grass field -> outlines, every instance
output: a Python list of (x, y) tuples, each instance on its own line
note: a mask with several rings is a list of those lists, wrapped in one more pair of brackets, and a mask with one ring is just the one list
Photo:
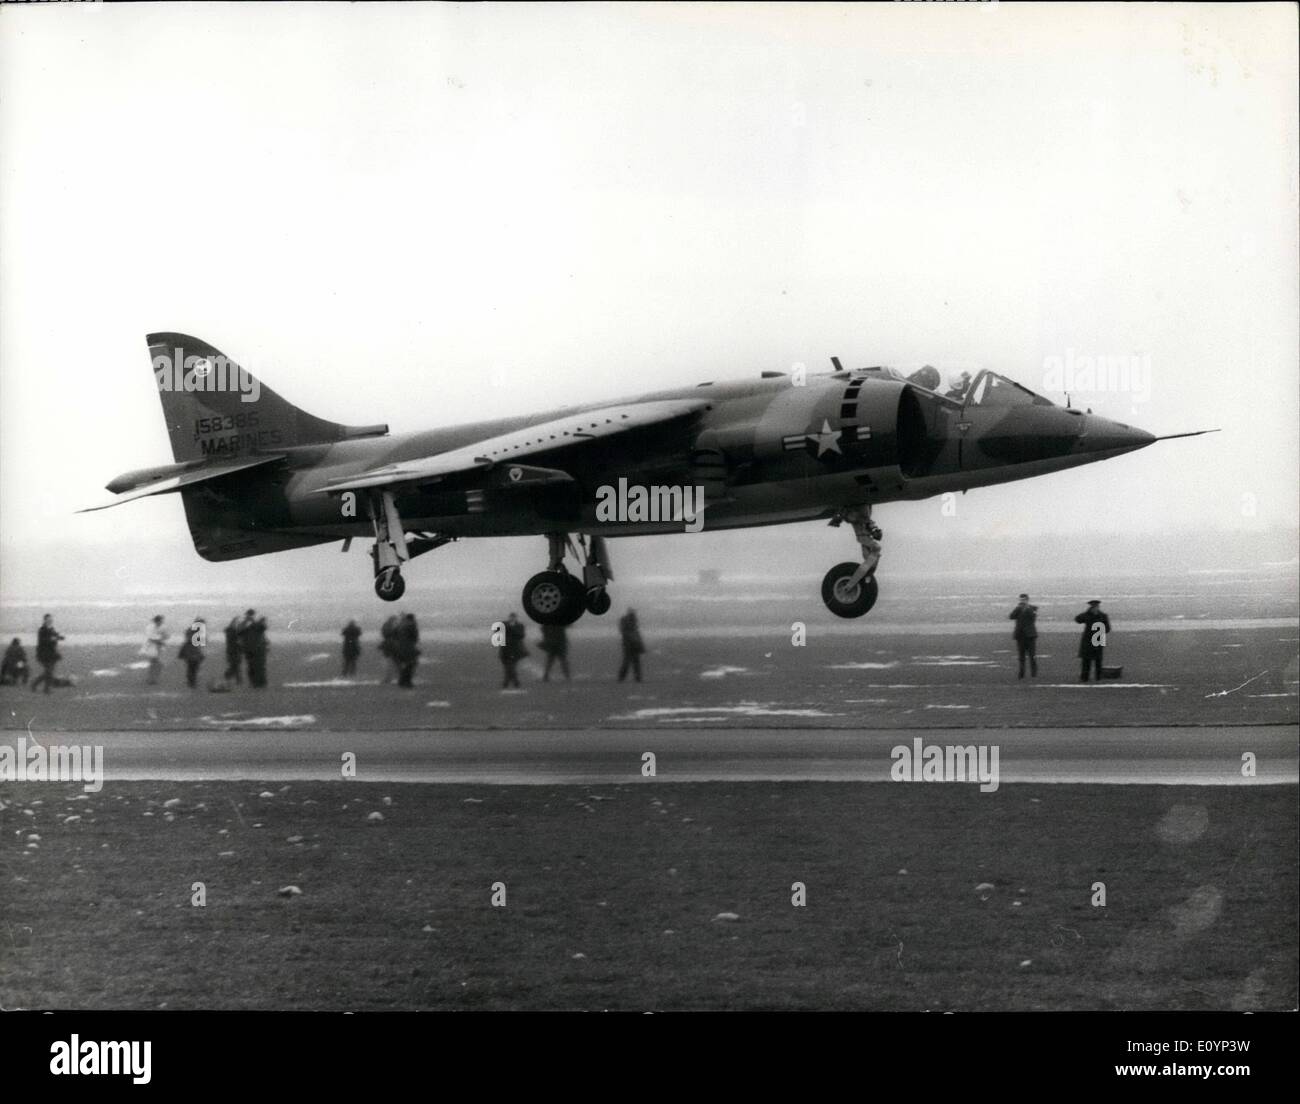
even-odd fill
[[(591, 787), (384, 786), (342, 782), (265, 787), (255, 783), (113, 783), (90, 795), (74, 784), (9, 785), (0, 808), (0, 1004), (5, 1008), (562, 1009), (1292, 1009), (1296, 1007), (1297, 788), (1008, 785), (990, 796), (972, 787), (794, 783), (635, 785)], [(791, 905), (793, 882), (806, 885), (806, 908)], [(490, 903), (495, 882), (505, 883), (505, 907)], [(1105, 882), (1106, 906), (1092, 905), (1096, 882)], [(192, 905), (195, 882), (205, 883), (206, 905)]]

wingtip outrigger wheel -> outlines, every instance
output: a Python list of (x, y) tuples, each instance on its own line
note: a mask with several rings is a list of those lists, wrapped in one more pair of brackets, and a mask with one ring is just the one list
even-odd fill
[(612, 580), (613, 576), (609, 566), (608, 554), (604, 537), (592, 536), (588, 538), (580, 538), (580, 545), (585, 555), (585, 561), (583, 569), (584, 598), (587, 611), (598, 616), (607, 613), (611, 607), (612, 600), (607, 590), (607, 583)]
[(404, 593), (406, 585), (398, 567), (388, 567), (380, 570), (375, 580), (374, 587), (377, 596), (382, 600), (391, 602), (399, 600)]
[(400, 572), (400, 564), (409, 557), (403, 524), (396, 508), (392, 492), (385, 490), (371, 496), (370, 509), (375, 535), (375, 543), (371, 551), (375, 570), (374, 590), (380, 599), (391, 602), (400, 599), (405, 590), (405, 583)]

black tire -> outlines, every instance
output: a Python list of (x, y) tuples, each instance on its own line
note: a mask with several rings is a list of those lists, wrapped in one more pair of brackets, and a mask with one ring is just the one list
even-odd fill
[(575, 622), (587, 611), (586, 600), (586, 590), (580, 579), (566, 572), (563, 576), (567, 599), (571, 605), (570, 614), (567, 619), (561, 623), (567, 625)]
[(594, 615), (600, 616), (608, 612), (612, 604), (612, 600), (605, 587), (599, 587), (587, 592), (585, 596), (586, 610)]
[(378, 597), (384, 601), (393, 602), (399, 600), (404, 593), (406, 584), (398, 568), (393, 567), (382, 570), (375, 578), (374, 588)]
[(530, 578), (524, 586), (521, 599), (526, 615), (536, 623), (546, 625), (569, 625), (576, 621), (585, 610), (585, 593), (581, 583), (566, 572), (544, 571)]
[(874, 605), (878, 596), (878, 583), (873, 573), (854, 586), (848, 587), (848, 580), (857, 570), (860, 565), (854, 562), (844, 562), (830, 569), (824, 578), (822, 585), (822, 598), (828, 609), (837, 616), (844, 618), (855, 618), (865, 615)]

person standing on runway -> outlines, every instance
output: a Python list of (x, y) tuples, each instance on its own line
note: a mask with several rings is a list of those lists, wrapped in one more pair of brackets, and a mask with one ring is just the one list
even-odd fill
[(629, 609), (619, 622), (623, 658), (618, 674), (618, 681), (623, 682), (630, 668), (637, 683), (642, 682), (642, 677), (640, 657), (646, 650), (640, 633), (639, 624), (635, 610)]
[(1078, 654), (1081, 661), (1080, 681), (1085, 682), (1089, 681), (1089, 667), (1093, 667), (1095, 680), (1101, 682), (1102, 663), (1104, 651), (1111, 629), (1111, 624), (1107, 614), (1100, 609), (1101, 600), (1090, 600), (1087, 609), (1074, 618), (1075, 622), (1083, 625)]
[(1026, 659), (1028, 659), (1032, 676), (1037, 677), (1037, 665), (1035, 652), (1037, 635), (1036, 622), (1037, 606), (1030, 604), (1028, 594), (1022, 593), (1019, 597), (1019, 603), (1011, 612), (1008, 618), (1017, 622), (1012, 634), (1017, 646), (1020, 679), (1025, 678)]
[(37, 662), (42, 668), (41, 673), (30, 685), (34, 692), (43, 682), (44, 692), (48, 694), (55, 683), (54, 668), (61, 660), (61, 656), (56, 645), (65, 638), (54, 628), (52, 615), (47, 612), (38, 631), (38, 638), (35, 654)]

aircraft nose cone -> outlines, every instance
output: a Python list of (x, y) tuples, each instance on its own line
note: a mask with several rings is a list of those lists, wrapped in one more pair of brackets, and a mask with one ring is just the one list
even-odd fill
[(1155, 442), (1156, 437), (1144, 430), (1098, 416), (1088, 414), (1084, 435), (1080, 443), (1087, 452), (1121, 452), (1139, 449)]

